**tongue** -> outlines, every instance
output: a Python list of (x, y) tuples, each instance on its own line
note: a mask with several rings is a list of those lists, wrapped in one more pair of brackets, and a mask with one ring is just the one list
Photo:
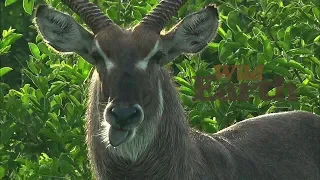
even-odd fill
[(121, 144), (126, 140), (129, 133), (129, 132), (125, 130), (117, 129), (111, 126), (109, 130), (109, 138), (110, 144), (114, 147), (115, 147)]

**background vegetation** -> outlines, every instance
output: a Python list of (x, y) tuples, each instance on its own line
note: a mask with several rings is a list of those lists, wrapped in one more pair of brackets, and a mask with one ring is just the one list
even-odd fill
[[(189, 0), (168, 25), (168, 29), (187, 14), (195, 11), (210, 3), (219, 4), (221, 23), (218, 36), (200, 55), (193, 56), (185, 55), (181, 56), (173, 63), (169, 65), (173, 69), (175, 81), (179, 84), (180, 97), (189, 116), (191, 126), (195, 127), (205, 132), (213, 133), (243, 119), (266, 113), (291, 110), (304, 110), (320, 114), (320, 0), (227, 0), (223, 1), (209, 0)], [(0, 158), (0, 179), (46, 179), (92, 179), (86, 154), (86, 146), (84, 140), (84, 120), (88, 78), (92, 70), (92, 66), (76, 55), (59, 55), (45, 45), (32, 23), (32, 14), (34, 7), (40, 3), (46, 3), (72, 15), (79, 23), (83, 24), (82, 20), (57, 0), (1, 0), (0, 5), (1, 20), (0, 57)], [(216, 100), (208, 102), (193, 101), (195, 90), (194, 84), (196, 75), (215, 75), (213, 67), (218, 64), (242, 64), (249, 65), (253, 68), (259, 65), (264, 65), (263, 78), (272, 80), (277, 75), (284, 77), (286, 83), (293, 82), (297, 87), (298, 101), (290, 101), (286, 99), (280, 101), (264, 101), (259, 98), (258, 91), (251, 91), (250, 101), (245, 102)], [(95, 0), (108, 16), (121, 26), (128, 26), (136, 24), (159, 0), (129, 0), (119, 4), (118, 0)], [(212, 82), (210, 95), (217, 89), (218, 85), (227, 81)], [(230, 81), (236, 84), (241, 82), (234, 75)], [(270, 96), (274, 95), (275, 91), (271, 88), (269, 92)]]

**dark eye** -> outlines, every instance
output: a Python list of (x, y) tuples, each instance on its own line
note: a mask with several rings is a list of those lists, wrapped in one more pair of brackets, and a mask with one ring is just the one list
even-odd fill
[(102, 57), (100, 55), (97, 51), (93, 51), (91, 55), (91, 57), (95, 60), (93, 61), (99, 62), (97, 61), (101, 60)]
[(160, 63), (159, 62), (163, 56), (164, 54), (161, 52), (159, 51), (151, 58), (153, 62), (154, 60), (156, 63)]

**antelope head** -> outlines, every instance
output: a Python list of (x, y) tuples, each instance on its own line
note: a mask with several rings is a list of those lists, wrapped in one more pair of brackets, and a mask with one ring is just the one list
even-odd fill
[(35, 20), (39, 31), (49, 45), (60, 52), (75, 52), (96, 67), (96, 71), (99, 84), (99, 103), (106, 104), (101, 108), (102, 116), (99, 121), (104, 124), (105, 136), (110, 143), (114, 147), (130, 142), (137, 136), (142, 135), (142, 131), (160, 122), (165, 104), (162, 95), (162, 87), (166, 84), (161, 84), (163, 66), (183, 53), (196, 53), (203, 49), (215, 36), (218, 26), (218, 13), (217, 8), (211, 5), (195, 13), (188, 15), (169, 31), (165, 34), (160, 33), (170, 19), (186, 1), (182, 0), (164, 0), (136, 26), (132, 28), (124, 29), (115, 24), (95, 5), (87, 0), (62, 0), (67, 6), (80, 16), (92, 31), (92, 33), (81, 26), (70, 16), (45, 5), (38, 6)]

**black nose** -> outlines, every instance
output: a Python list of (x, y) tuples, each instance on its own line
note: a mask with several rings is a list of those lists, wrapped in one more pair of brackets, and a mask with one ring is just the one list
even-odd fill
[(130, 118), (134, 116), (137, 112), (136, 108), (132, 107), (127, 108), (119, 107), (115, 107), (114, 109), (113, 107), (111, 111), (112, 113), (115, 117), (116, 119), (121, 120), (125, 120)]
[(140, 120), (141, 116), (141, 113), (139, 109), (135, 107), (113, 107), (110, 112), (110, 113), (114, 118), (116, 123), (122, 127), (128, 125), (135, 123)]

